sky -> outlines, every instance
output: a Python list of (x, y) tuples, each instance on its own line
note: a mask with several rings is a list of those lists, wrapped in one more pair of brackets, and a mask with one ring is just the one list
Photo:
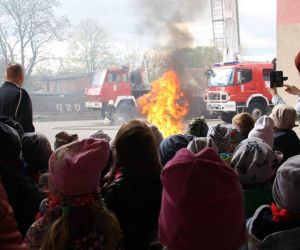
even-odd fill
[[(123, 50), (138, 49), (155, 49), (154, 42), (157, 39), (148, 33), (142, 34), (138, 32), (138, 25), (140, 20), (139, 13), (133, 7), (131, 0), (60, 0), (62, 6), (57, 10), (60, 15), (67, 16), (71, 24), (75, 25), (79, 23), (81, 19), (90, 18), (96, 19), (109, 33), (115, 49)], [(239, 10), (240, 28), (241, 44), (243, 48), (246, 60), (271, 61), (276, 55), (276, 0), (239, 0)], [(208, 8), (199, 11), (199, 17), (192, 23), (188, 27), (193, 34), (195, 46), (200, 45), (204, 46), (212, 44), (212, 26), (210, 13), (210, 9)]]

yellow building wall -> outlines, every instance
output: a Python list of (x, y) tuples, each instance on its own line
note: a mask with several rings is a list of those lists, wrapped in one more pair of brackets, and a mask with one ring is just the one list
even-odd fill
[[(300, 77), (298, 72), (295, 66), (294, 61), (295, 57), (300, 50), (300, 8), (297, 6), (293, 6), (296, 8), (291, 8), (291, 5), (295, 4), (299, 5), (300, 1), (290, 0), (278, 0), (277, 3), (277, 70), (281, 70), (284, 72), (284, 76), (288, 76), (288, 79), (285, 84), (294, 85), (300, 88)], [(279, 88), (279, 94), (283, 97), (287, 104), (294, 106), (296, 102), (297, 96), (290, 95), (284, 91), (284, 88)], [(300, 136), (300, 127), (294, 129)]]

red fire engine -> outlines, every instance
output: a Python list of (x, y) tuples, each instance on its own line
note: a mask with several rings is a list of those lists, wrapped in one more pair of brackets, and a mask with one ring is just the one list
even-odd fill
[[(256, 118), (268, 112), (268, 109), (271, 104), (271, 96), (267, 89), (269, 84), (270, 74), (273, 65), (266, 63), (241, 63), (237, 60), (240, 58), (240, 40), (239, 27), (238, 0), (211, 0), (212, 19), (213, 27), (213, 35), (214, 45), (216, 49), (215, 60), (225, 62), (214, 65), (213, 69), (208, 71), (208, 86), (203, 98), (207, 103), (207, 109), (212, 112), (216, 112), (220, 114), (223, 121), (227, 122), (231, 122), (232, 117), (237, 113), (244, 111), (251, 113)], [(220, 52), (224, 53), (220, 57)]]
[(219, 112), (222, 120), (226, 122), (231, 122), (232, 117), (237, 113), (244, 112), (242, 111), (248, 112), (256, 118), (260, 117), (268, 112), (268, 108), (271, 104), (271, 96), (267, 88), (269, 84), (270, 72), (272, 69), (272, 64), (264, 63), (241, 63), (237, 61), (233, 62), (219, 64), (215, 64), (212, 70), (208, 70), (208, 87), (204, 94), (204, 99), (207, 104), (207, 109), (212, 112)]
[(94, 75), (92, 86), (85, 89), (85, 107), (89, 109), (97, 109), (101, 110), (103, 117), (107, 117), (111, 118), (112, 113), (116, 113), (118, 117), (121, 117), (125, 119), (129, 119), (135, 117), (137, 111), (136, 102), (136, 98), (148, 92), (148, 90), (143, 83), (142, 74), (140, 70), (138, 70), (131, 72), (130, 76), (127, 68), (123, 68), (119, 69), (105, 69), (97, 71)]

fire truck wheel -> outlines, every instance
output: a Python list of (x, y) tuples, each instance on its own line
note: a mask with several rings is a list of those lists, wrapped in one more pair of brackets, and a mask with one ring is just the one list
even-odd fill
[(137, 110), (136, 106), (130, 103), (125, 102), (121, 102), (118, 106), (116, 110), (116, 113), (117, 117), (123, 119), (125, 121), (127, 121), (136, 117), (137, 115)]
[(226, 123), (231, 123), (232, 121), (232, 119), (236, 113), (234, 112), (221, 112), (221, 117), (222, 121), (224, 121)]
[(260, 117), (266, 114), (267, 112), (267, 107), (266, 107), (262, 104), (258, 102), (253, 102), (255, 103), (251, 103), (248, 108), (248, 112), (252, 115), (252, 117), (256, 120)]

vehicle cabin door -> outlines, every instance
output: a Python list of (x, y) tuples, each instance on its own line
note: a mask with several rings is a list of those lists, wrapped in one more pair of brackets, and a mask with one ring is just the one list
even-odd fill
[(121, 72), (119, 71), (114, 71), (108, 70), (107, 73), (104, 85), (103, 86), (103, 99), (106, 103), (107, 102), (111, 100), (115, 101), (118, 95), (119, 87), (119, 85), (121, 81)]
[(253, 70), (249, 68), (239, 68), (237, 71), (237, 86), (239, 87), (239, 91), (237, 97), (237, 102), (245, 102), (245, 100), (247, 100), (250, 95), (257, 93), (255, 79), (253, 72)]
[(131, 85), (129, 81), (128, 72), (129, 71), (124, 70), (120, 72), (121, 76), (121, 80), (118, 86), (118, 96), (130, 96), (131, 94)]
[(131, 91), (130, 84), (128, 79), (128, 75), (127, 71), (123, 70), (109, 70), (107, 76), (107, 85), (106, 89), (107, 97), (107, 101), (112, 100), (115, 102), (118, 96), (125, 96), (130, 95)]

